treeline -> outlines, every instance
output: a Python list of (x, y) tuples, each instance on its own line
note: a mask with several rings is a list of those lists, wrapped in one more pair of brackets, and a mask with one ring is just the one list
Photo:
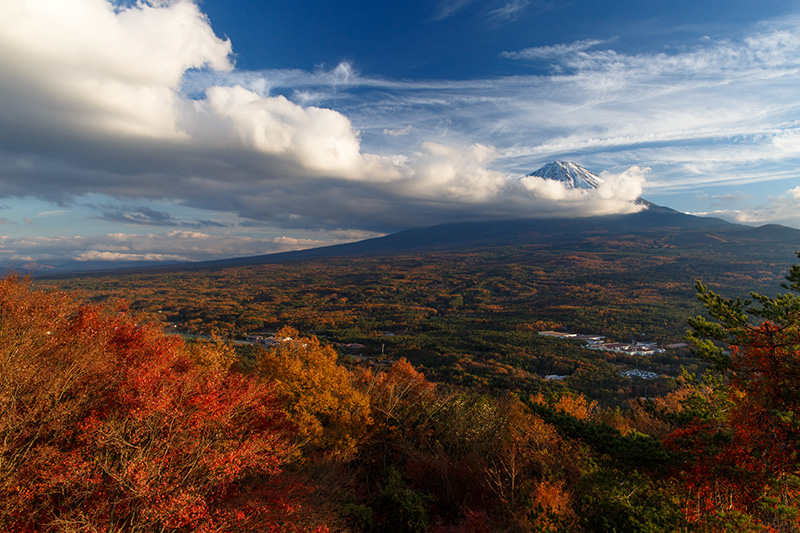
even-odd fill
[[(697, 341), (717, 370), (698, 382), (687, 376), (679, 388), (656, 400), (633, 402), (628, 410), (605, 408), (577, 393), (511, 394), (432, 382), (403, 358), (384, 370), (343, 366), (332, 347), (289, 327), (277, 332), (283, 341), (272, 350), (254, 349), (243, 355), (221, 340), (188, 344), (161, 332), (161, 324), (116, 306), (85, 305), (58, 291), (33, 291), (26, 280), (10, 277), (0, 283), (0, 529), (11, 531), (302, 531), (490, 532), (521, 531), (795, 531), (798, 527), (798, 394), (793, 386), (800, 371), (800, 299), (791, 294), (774, 299), (758, 296), (758, 306), (723, 299), (701, 286), (701, 297), (713, 320), (694, 319)], [(791, 270), (787, 287), (800, 292), (800, 266)]]

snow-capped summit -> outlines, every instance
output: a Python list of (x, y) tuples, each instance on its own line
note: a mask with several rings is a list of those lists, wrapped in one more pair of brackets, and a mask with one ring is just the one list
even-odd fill
[(591, 189), (598, 188), (603, 181), (601, 177), (594, 173), (572, 162), (560, 161), (556, 161), (546, 165), (527, 175), (563, 182), (568, 189)]

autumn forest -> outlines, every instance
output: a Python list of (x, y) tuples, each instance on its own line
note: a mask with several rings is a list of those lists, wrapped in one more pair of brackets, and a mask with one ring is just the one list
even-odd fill
[[(781, 258), (700, 253), (617, 242), (602, 249), (562, 250), (517, 246), (372, 257), (334, 258), (222, 268), (187, 268), (38, 279), (11, 274), (0, 282), (0, 472), (0, 529), (11, 531), (350, 531), (354, 532), (695, 531), (795, 531), (800, 528), (798, 382), (800, 378), (800, 266)], [(613, 341), (657, 343), (664, 351), (646, 356), (588, 350), (582, 341), (541, 336), (542, 330), (599, 335)]]

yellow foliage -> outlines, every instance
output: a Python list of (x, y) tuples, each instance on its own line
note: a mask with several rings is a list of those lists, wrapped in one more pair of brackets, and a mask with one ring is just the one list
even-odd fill
[(190, 358), (201, 366), (210, 370), (215, 371), (227, 372), (231, 368), (238, 358), (233, 346), (230, 342), (226, 342), (216, 338), (209, 340), (199, 340), (187, 345), (185, 349)]
[(288, 398), (287, 414), (296, 425), (303, 440), (301, 444), (307, 452), (322, 452), (346, 458), (356, 453), (363, 434), (371, 424), (369, 398), (354, 387), (353, 378), (347, 369), (337, 363), (337, 353), (329, 346), (323, 346), (316, 337), (301, 337), (296, 329), (284, 327), (275, 335), (281, 342), (268, 349), (261, 350), (257, 363), (260, 376), (273, 382), (278, 393)]

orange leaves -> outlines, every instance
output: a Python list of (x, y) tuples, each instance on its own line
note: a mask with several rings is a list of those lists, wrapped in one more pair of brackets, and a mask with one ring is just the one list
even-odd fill
[(360, 376), (361, 388), (368, 394), (375, 424), (373, 438), (377, 439), (385, 455), (391, 449), (409, 449), (421, 446), (431, 430), (434, 415), (439, 411), (446, 399), (435, 394), (435, 385), (427, 380), (424, 375), (417, 371), (413, 367), (405, 358), (401, 358), (388, 369), (376, 374), (365, 372)]
[(378, 374), (370, 385), (373, 407), (385, 415), (387, 419), (395, 418), (395, 412), (401, 405), (406, 406), (423, 403), (433, 399), (435, 385), (431, 383), (403, 357), (388, 370)]
[(558, 398), (553, 406), (556, 409), (574, 417), (579, 420), (588, 420), (594, 417), (597, 407), (597, 402), (587, 400), (586, 397), (580, 394), (563, 394)]
[(573, 508), (572, 498), (564, 486), (564, 481), (542, 481), (537, 483), (532, 492), (532, 505), (538, 512), (536, 525), (539, 531), (554, 531), (563, 530), (558, 526), (566, 523), (574, 523), (576, 518)]

